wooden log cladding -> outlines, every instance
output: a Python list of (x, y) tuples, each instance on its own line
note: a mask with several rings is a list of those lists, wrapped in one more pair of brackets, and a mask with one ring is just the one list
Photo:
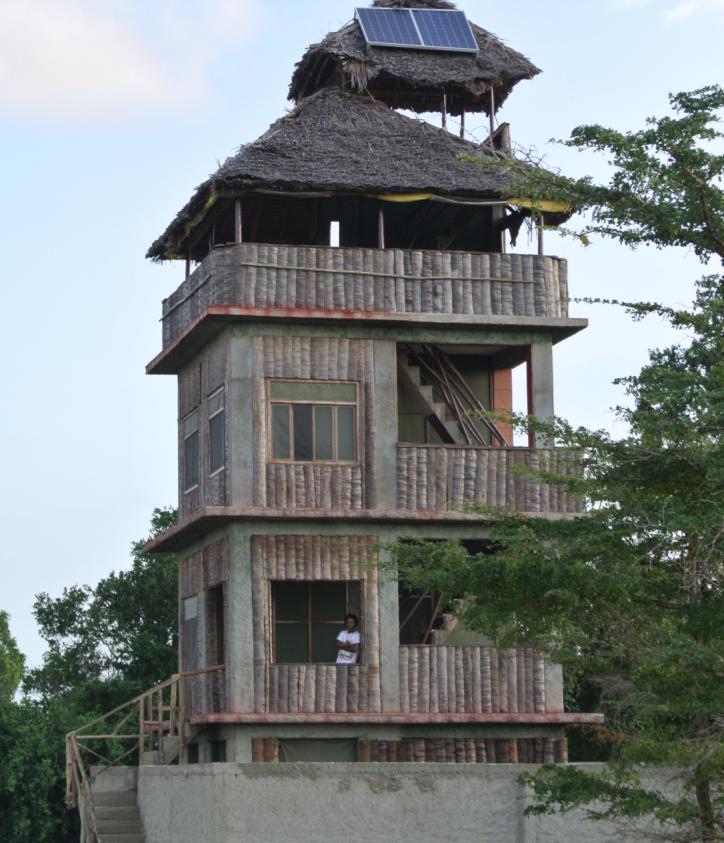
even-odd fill
[(363, 461), (353, 464), (283, 463), (269, 462), (269, 437), (265, 383), (268, 378), (299, 378), (321, 380), (357, 381), (360, 385), (360, 402), (358, 416), (358, 431), (361, 460), (373, 451), (372, 437), (374, 412), (372, 391), (369, 387), (374, 375), (373, 345), (371, 341), (321, 337), (264, 336), (257, 339), (254, 380), (255, 384), (253, 409), (257, 439), (255, 443), (255, 503), (259, 506), (286, 509), (364, 509), (368, 496), (368, 488), (373, 482), (372, 471)]
[[(464, 510), (466, 505), (479, 504), (494, 508), (534, 513), (538, 512), (577, 513), (582, 511), (581, 499), (567, 493), (562, 485), (542, 482), (528, 472), (542, 467), (564, 477), (576, 475), (580, 469), (576, 453), (569, 449), (555, 448), (476, 447), (466, 446), (416, 445), (399, 444), (397, 448), (397, 506), (403, 510)], [(434, 483), (426, 482), (428, 477), (436, 478)]]
[[(567, 742), (565, 738), (524, 738), (520, 739), (500, 738), (486, 739), (452, 738), (448, 739), (411, 737), (399, 740), (359, 739), (357, 743), (357, 760), (364, 763), (376, 762), (381, 763), (518, 763), (522, 764), (567, 763)], [(280, 739), (252, 737), (252, 759), (253, 763), (281, 763)]]
[(512, 649), (500, 651), (493, 647), (469, 645), (447, 646), (410, 645), (400, 647), (400, 690), (401, 708), (402, 712), (497, 713), (546, 713), (546, 691), (545, 686), (546, 656), (530, 648)]
[[(379, 630), (378, 573), (374, 563), (377, 554), (376, 537), (344, 536), (340, 537), (284, 535), (280, 536), (256, 536), (252, 538), (252, 593), (254, 621), (254, 690), (255, 710), (276, 713), (352, 713), (381, 711), (381, 694), (379, 668)], [(360, 622), (363, 639), (362, 664), (349, 667), (323, 664), (274, 664), (272, 656), (273, 636), (269, 621), (270, 589), (273, 580), (359, 580), (363, 588), (363, 615)]]
[(568, 316), (567, 267), (564, 259), (551, 257), (409, 250), (386, 250), (244, 243), (213, 248), (212, 252), (163, 304), (163, 342), (166, 347), (211, 306), (233, 306), (344, 311), (478, 315), (513, 315), (552, 318)]

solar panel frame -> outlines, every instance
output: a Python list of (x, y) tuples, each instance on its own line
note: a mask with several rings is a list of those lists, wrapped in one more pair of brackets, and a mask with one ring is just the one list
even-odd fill
[(378, 46), (421, 48), (425, 45), (409, 8), (373, 8), (367, 7), (355, 9), (355, 15), (359, 23), (366, 41), (371, 45)]
[(459, 10), (449, 10), (413, 8), (411, 12), (422, 41), (425, 48), (431, 49), (467, 52), (478, 52), (479, 47), (465, 14)]
[[(364, 38), (369, 45), (396, 48), (408, 48), (444, 52), (478, 53), (479, 46), (464, 12), (458, 10), (364, 7), (355, 9), (355, 17), (361, 27)], [(430, 32), (430, 25), (425, 23), (425, 29), (428, 34), (427, 43), (417, 20), (418, 13), (423, 13), (422, 21), (438, 20), (438, 33), (444, 20), (446, 22), (440, 37), (435, 40), (435, 34)], [(398, 40), (394, 40), (394, 27), (398, 27), (398, 33), (402, 26), (406, 26), (407, 39), (401, 33)], [(448, 19), (436, 17), (439, 15), (453, 16)], [(457, 32), (453, 33), (452, 28), (457, 24)], [(403, 24), (405, 19), (409, 20), (409, 25)], [(457, 45), (452, 45), (452, 40), (457, 40)], [(467, 42), (467, 46), (461, 44), (463, 40)], [(388, 26), (385, 32), (384, 20)], [(391, 33), (393, 37), (385, 37)]]

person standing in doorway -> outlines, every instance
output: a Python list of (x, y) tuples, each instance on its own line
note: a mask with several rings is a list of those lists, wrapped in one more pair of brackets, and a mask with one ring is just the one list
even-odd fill
[(336, 644), (338, 650), (336, 663), (344, 665), (354, 665), (358, 662), (361, 638), (358, 628), (358, 619), (356, 615), (352, 614), (347, 614), (345, 618), (345, 629), (338, 634)]

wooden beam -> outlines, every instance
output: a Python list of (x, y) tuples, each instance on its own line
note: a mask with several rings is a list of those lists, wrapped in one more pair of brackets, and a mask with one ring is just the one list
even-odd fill
[(235, 243), (239, 244), (243, 242), (243, 231), (242, 208), (242, 204), (240, 199), (236, 199), (234, 208), (235, 214)]
[(378, 206), (378, 249), (385, 249), (385, 232), (384, 209), (382, 202), (380, 202)]

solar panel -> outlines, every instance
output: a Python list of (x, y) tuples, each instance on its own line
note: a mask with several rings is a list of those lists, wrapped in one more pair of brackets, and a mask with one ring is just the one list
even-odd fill
[(462, 11), (452, 10), (413, 9), (412, 14), (425, 47), (449, 50), (479, 51), (478, 45), (465, 15)]
[(366, 40), (369, 44), (381, 46), (406, 46), (419, 47), (423, 46), (421, 38), (409, 9), (385, 8), (358, 8), (356, 13)]
[(376, 46), (404, 47), (421, 49), (449, 51), (477, 52), (479, 47), (463, 11), (453, 10), (394, 8), (356, 8), (355, 13), (367, 43)]

